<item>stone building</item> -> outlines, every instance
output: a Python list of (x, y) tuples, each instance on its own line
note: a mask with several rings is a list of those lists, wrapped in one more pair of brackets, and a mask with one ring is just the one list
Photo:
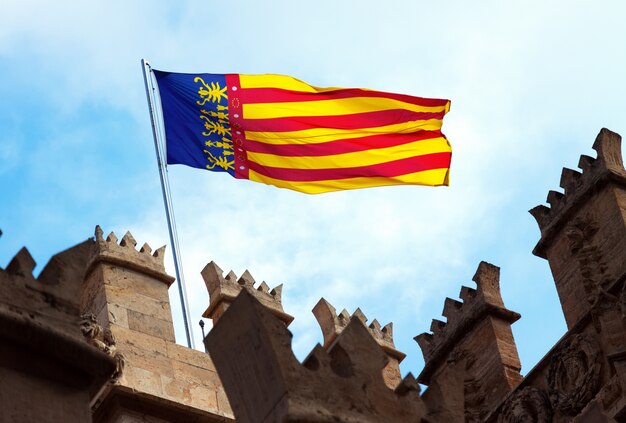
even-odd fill
[(548, 206), (531, 209), (542, 234), (533, 253), (549, 262), (569, 330), (525, 377), (520, 376), (520, 362), (510, 326), (521, 316), (505, 307), (500, 294), (499, 267), (481, 262), (473, 279), (477, 288), (461, 287), (460, 301), (446, 298), (443, 309), (444, 320), (433, 320), (430, 331), (415, 337), (426, 359), (420, 376), (401, 375), (399, 365), (405, 355), (394, 347), (391, 323), (383, 327), (374, 319), (369, 325), (362, 311), (338, 311), (322, 298), (313, 310), (325, 339), (300, 363), (293, 354), (288, 326), (294, 318), (282, 309), (280, 286), (272, 289), (264, 282), (256, 283), (250, 273), (225, 275), (213, 261), (202, 271), (211, 301), (203, 317), (212, 318), (214, 326), (205, 339), (208, 354), (176, 345), (167, 291), (174, 279), (166, 273), (163, 264), (164, 247), (153, 252), (146, 243), (137, 251), (135, 239), (128, 233), (120, 240), (96, 227), (95, 237), (54, 256), (36, 279), (32, 274), (35, 264), (27, 249), (22, 249), (0, 273), (0, 422), (346, 422), (362, 423), (397, 422), (626, 422), (626, 178), (619, 135), (603, 129), (593, 145), (598, 157), (581, 156), (580, 172), (564, 168), (560, 184), (565, 192), (549, 191)]

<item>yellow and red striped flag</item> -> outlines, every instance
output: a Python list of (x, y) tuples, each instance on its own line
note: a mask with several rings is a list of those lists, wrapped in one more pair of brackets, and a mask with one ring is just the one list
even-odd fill
[(361, 89), (327, 88), (314, 87), (292, 77), (279, 75), (207, 74), (185, 74), (154, 71), (158, 83), (165, 125), (168, 164), (180, 164), (229, 173), (236, 178), (254, 181), (311, 194), (350, 189), (405, 184), (447, 186), (452, 148), (441, 130), (443, 118), (450, 108), (450, 100), (433, 99)]

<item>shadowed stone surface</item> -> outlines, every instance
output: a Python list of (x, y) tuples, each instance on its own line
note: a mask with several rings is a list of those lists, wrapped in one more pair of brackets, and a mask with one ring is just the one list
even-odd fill
[(327, 354), (319, 344), (301, 365), (291, 351), (291, 334), (281, 321), (244, 289), (207, 336), (205, 342), (218, 370), (238, 422), (420, 422), (427, 412), (419, 396), (419, 386), (410, 374), (393, 392), (385, 384), (381, 373), (387, 362), (387, 355), (361, 322), (354, 317), (338, 337), (334, 346)]

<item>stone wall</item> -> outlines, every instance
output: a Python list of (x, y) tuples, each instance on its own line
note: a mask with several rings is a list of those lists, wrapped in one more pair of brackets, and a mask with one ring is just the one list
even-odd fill
[(83, 314), (95, 316), (96, 323), (112, 334), (116, 351), (123, 356), (123, 372), (95, 400), (95, 421), (135, 421), (131, 416), (140, 415), (158, 419), (173, 412), (174, 420), (213, 422), (232, 420), (232, 413), (219, 379), (210, 357), (206, 353), (181, 346), (175, 343), (168, 289), (174, 279), (166, 273), (163, 264), (164, 246), (152, 253), (152, 249), (146, 243), (137, 251), (135, 241), (129, 232), (119, 242), (112, 232), (105, 240), (102, 230), (97, 226), (93, 251), (88, 266), (82, 293), (81, 309)]

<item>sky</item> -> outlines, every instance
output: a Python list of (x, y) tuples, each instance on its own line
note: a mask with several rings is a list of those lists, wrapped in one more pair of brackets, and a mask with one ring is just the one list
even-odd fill
[[(140, 63), (146, 57), (154, 68), (178, 72), (289, 74), (317, 86), (361, 87), (453, 101), (442, 128), (453, 147), (450, 187), (399, 186), (349, 191), (311, 196), (182, 166), (168, 167), (196, 346), (201, 349), (200, 316), (208, 305), (208, 295), (199, 271), (210, 261), (239, 275), (246, 269), (272, 287), (283, 283), (283, 308), (297, 318), (291, 325), (294, 352), (302, 360), (323, 336), (310, 310), (322, 296), (339, 310), (360, 308), (369, 319), (394, 324), (395, 347), (409, 355), (401, 365), (402, 374), (421, 372), (424, 358), (412, 337), (429, 330), (431, 319), (440, 319), (445, 297), (457, 298), (462, 285), (475, 287), (471, 280), (481, 259), (501, 267), (502, 296), (507, 307), (523, 315), (512, 327), (525, 375), (567, 330), (547, 261), (531, 255), (540, 233), (528, 209), (544, 203), (549, 189), (558, 190), (561, 168), (576, 168), (580, 154), (596, 155), (590, 147), (602, 126), (626, 134), (626, 26), (626, 5), (618, 1), (387, 1), (178, 1), (3, 1), (0, 5), (0, 230), (0, 267), (5, 267), (22, 246), (27, 246), (41, 270), (51, 255), (91, 237), (96, 223), (120, 237), (129, 229), (140, 245), (147, 241), (154, 249), (169, 242)], [(178, 343), (186, 343), (175, 285), (170, 290)], [(168, 254), (165, 267), (174, 275), (173, 262)]]

